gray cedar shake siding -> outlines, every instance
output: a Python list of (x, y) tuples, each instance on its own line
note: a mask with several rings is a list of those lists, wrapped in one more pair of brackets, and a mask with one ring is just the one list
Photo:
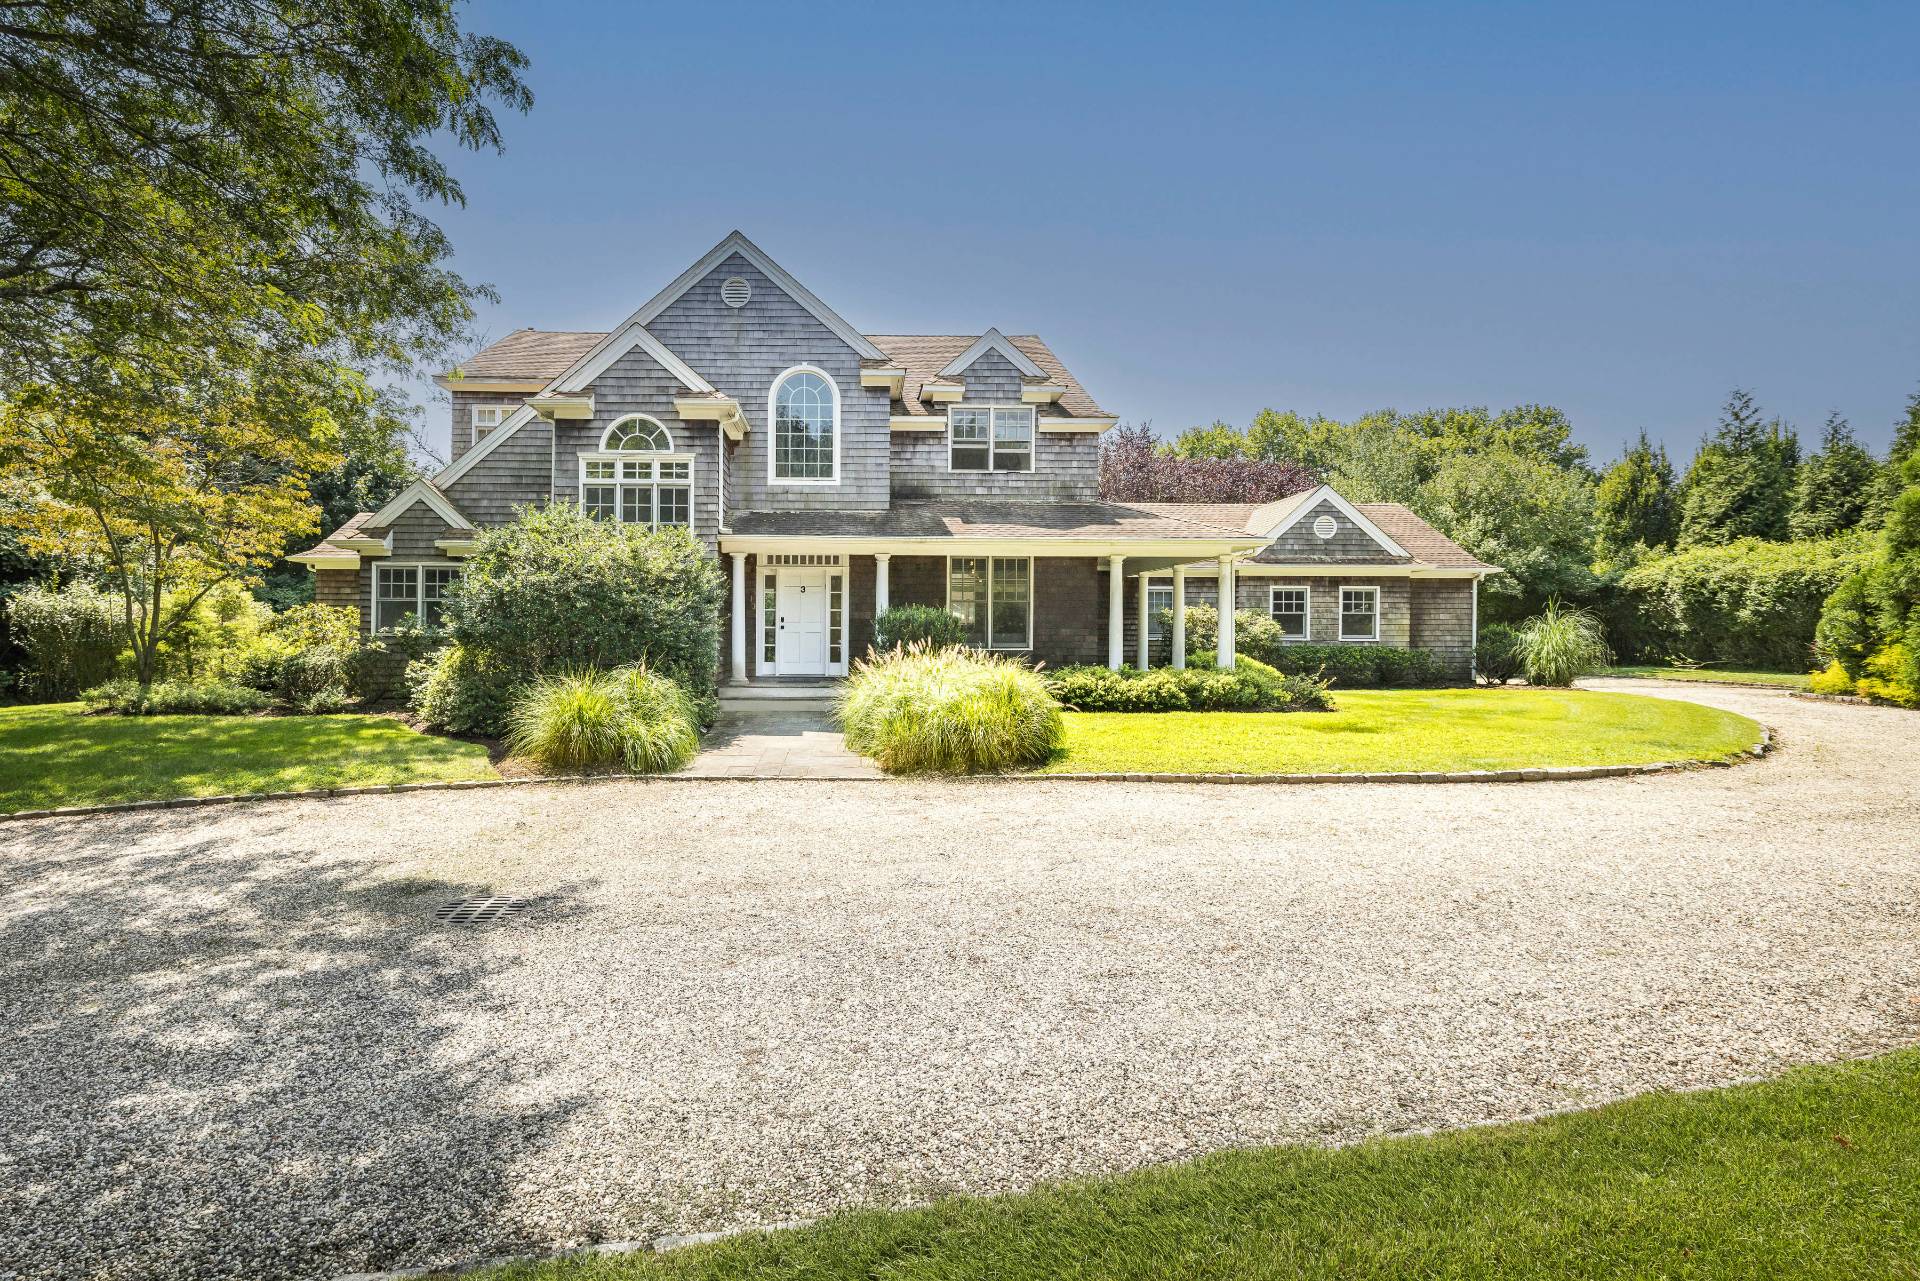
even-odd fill
[(662, 423), (672, 440), (672, 453), (692, 455), (692, 530), (712, 551), (722, 524), (722, 461), (719, 426), (712, 422), (683, 422), (674, 411), (674, 397), (687, 394), (677, 379), (642, 350), (635, 348), (618, 359), (591, 384), (595, 412), (590, 419), (561, 420), (554, 425), (556, 444), (552, 457), (551, 493), (556, 502), (579, 503), (581, 455), (598, 452), (603, 434), (615, 421), (634, 413), (644, 414)]
[[(849, 538), (875, 539), (845, 557), (843, 663), (862, 656), (872, 640), (876, 563), (871, 552), (899, 540), (890, 562), (890, 601), (946, 606), (948, 555), (976, 555), (983, 539), (1024, 547), (1080, 529), (1074, 554), (1033, 557), (1031, 658), (1050, 666), (1107, 661), (1108, 557), (1150, 539), (1163, 566), (1169, 539), (1217, 545), (1230, 538), (1243, 554), (1257, 543), (1253, 504), (1098, 505), (1100, 432), (1035, 432), (1031, 472), (954, 472), (945, 405), (919, 399), (919, 388), (974, 342), (958, 334), (869, 338), (886, 357), (867, 356), (751, 263), (747, 252), (723, 248), (723, 256), (646, 324), (651, 336), (741, 408), (749, 429), (735, 442), (713, 421), (682, 421), (674, 405), (690, 391), (644, 350), (624, 352), (590, 382), (563, 388), (593, 396), (590, 419), (527, 420), (510, 436), (488, 442), (474, 433), (472, 411), (481, 404), (516, 409), (532, 392), (467, 390), (449, 376), (452, 455), (463, 463), (483, 441), (488, 451), (455, 481), (437, 483), (447, 500), (479, 529), (505, 524), (521, 506), (579, 501), (581, 455), (597, 452), (605, 429), (627, 414), (644, 413), (667, 429), (674, 453), (692, 458), (691, 529), (731, 575), (728, 546), (811, 554), (850, 550)], [(1375, 585), (1381, 597), (1378, 644), (1429, 647), (1463, 677), (1472, 658), (1472, 578), (1422, 578), (1431, 571), (1471, 575), (1488, 569), (1403, 509), (1379, 504), (1362, 509), (1412, 554), (1389, 554), (1330, 502), (1322, 501), (1247, 565), (1238, 579), (1237, 605), (1266, 612), (1273, 586), (1310, 587), (1312, 643), (1338, 644), (1339, 589)], [(830, 378), (838, 400), (837, 472), (829, 482), (782, 483), (771, 479), (769, 401), (776, 377), (805, 365)], [(383, 528), (358, 515), (338, 536), (392, 537), (390, 557), (367, 556), (358, 570), (316, 569), (316, 599), (358, 607), (364, 627), (372, 623), (373, 566), (412, 563), (458, 565), (433, 544), (454, 532), (425, 504), (417, 504)], [(465, 375), (478, 384), (549, 385), (605, 336), (588, 332), (518, 330), (470, 360)], [(990, 348), (952, 378), (964, 386), (963, 406), (1020, 405), (1027, 380), (1006, 356)], [(1008, 338), (1067, 390), (1058, 404), (1033, 406), (1037, 418), (1063, 416), (1107, 420), (1103, 410), (1036, 337)], [(762, 660), (761, 595), (766, 568), (758, 554), (746, 558), (747, 672), (758, 675)], [(1140, 560), (1129, 556), (1123, 583), (1124, 658), (1136, 661)], [(1217, 591), (1210, 549), (1188, 567), (1188, 601), (1211, 604)], [(889, 387), (862, 387), (863, 367), (907, 370), (897, 407)], [(745, 306), (727, 307), (721, 286), (735, 276), (748, 283)], [(311, 555), (324, 564), (352, 553), (325, 540)], [(933, 430), (890, 430), (894, 414), (929, 421)], [(1330, 539), (1312, 532), (1321, 515), (1337, 523)]]
[[(883, 510), (888, 506), (889, 398), (887, 391), (860, 387), (860, 354), (737, 253), (723, 260), (646, 326), (651, 334), (722, 392), (737, 399), (751, 429), (734, 452), (728, 482), (730, 510)], [(769, 399), (776, 376), (798, 365), (812, 365), (830, 376), (840, 396), (840, 434), (837, 484), (769, 482)], [(720, 298), (721, 284), (735, 276), (748, 281), (751, 297), (743, 308), (728, 307)]]
[[(892, 434), (892, 492), (895, 499), (958, 498), (981, 497), (1067, 501), (1092, 501), (1097, 497), (1100, 436), (1092, 432), (1036, 432), (1032, 472), (953, 472), (950, 466), (948, 434), (941, 431), (905, 431)], [(961, 374), (966, 393), (958, 405), (1021, 405), (1023, 382), (1017, 369), (996, 350), (985, 351)], [(1048, 407), (1040, 406), (1035, 418), (1048, 414)]]
[(451, 461), (458, 461), (484, 434), (475, 431), (472, 411), (477, 406), (494, 406), (503, 408), (509, 414), (524, 402), (528, 393), (484, 393), (455, 390), (450, 393), (452, 405), (451, 438)]

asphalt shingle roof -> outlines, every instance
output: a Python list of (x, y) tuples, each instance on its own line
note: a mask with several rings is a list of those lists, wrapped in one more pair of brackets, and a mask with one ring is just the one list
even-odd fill
[(936, 502), (901, 502), (882, 512), (747, 512), (734, 515), (730, 529), (737, 536), (877, 537), (922, 538), (1108, 538), (1217, 540), (1245, 536), (1245, 530), (1214, 525), (1182, 515), (1152, 510), (1136, 504), (972, 500)]
[(543, 331), (526, 328), (512, 333), (485, 348), (458, 367), (464, 378), (476, 381), (508, 381), (549, 382), (607, 335), (600, 332), (576, 331)]

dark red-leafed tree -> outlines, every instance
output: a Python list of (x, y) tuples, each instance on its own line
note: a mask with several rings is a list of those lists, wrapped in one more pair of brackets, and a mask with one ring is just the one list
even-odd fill
[(1315, 474), (1292, 462), (1242, 458), (1183, 458), (1162, 453), (1150, 429), (1144, 426), (1116, 428), (1102, 448), (1099, 492), (1102, 499), (1119, 502), (1267, 502), (1312, 488), (1319, 483)]

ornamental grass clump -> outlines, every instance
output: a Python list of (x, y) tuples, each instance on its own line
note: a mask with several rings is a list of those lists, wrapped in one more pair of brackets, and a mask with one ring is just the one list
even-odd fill
[(1588, 610), (1562, 607), (1557, 600), (1550, 600), (1542, 613), (1524, 623), (1518, 630), (1516, 648), (1528, 683), (1538, 686), (1567, 687), (1580, 677), (1604, 669), (1612, 659), (1599, 618)]
[(918, 644), (874, 655), (858, 664), (839, 695), (836, 712), (850, 749), (873, 758), (889, 773), (978, 773), (1037, 765), (1047, 760), (1063, 738), (1061, 709), (1037, 673), (1019, 661), (966, 649), (937, 649)]
[(507, 743), (512, 752), (554, 770), (624, 769), (641, 774), (676, 770), (694, 755), (698, 745), (697, 715), (694, 698), (672, 680), (635, 665), (610, 672), (573, 672), (539, 679), (515, 701), (507, 715)]

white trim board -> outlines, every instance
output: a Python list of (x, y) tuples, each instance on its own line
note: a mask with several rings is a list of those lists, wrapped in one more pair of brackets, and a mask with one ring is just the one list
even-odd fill
[(627, 319), (625, 325), (647, 325), (728, 257), (737, 252), (864, 358), (891, 363), (889, 357), (736, 229)]
[[(477, 528), (457, 508), (428, 481), (420, 480), (411, 485), (378, 511), (366, 524), (370, 526), (385, 528), (402, 514), (418, 503), (424, 503), (450, 527), (469, 530)], [(504, 431), (504, 426), (493, 429), (495, 437)]]
[[(1390, 555), (1405, 557), (1412, 555), (1328, 485), (1323, 484), (1294, 506), (1288, 514), (1266, 535), (1271, 539), (1277, 540), (1323, 502), (1331, 502), (1338, 511)], [(1262, 514), (1257, 509), (1249, 523)]]
[(1029, 357), (1022, 352), (995, 328), (990, 328), (968, 348), (939, 371), (939, 378), (960, 377), (981, 355), (990, 350), (999, 351), (1024, 377), (1045, 379), (1049, 376)]

